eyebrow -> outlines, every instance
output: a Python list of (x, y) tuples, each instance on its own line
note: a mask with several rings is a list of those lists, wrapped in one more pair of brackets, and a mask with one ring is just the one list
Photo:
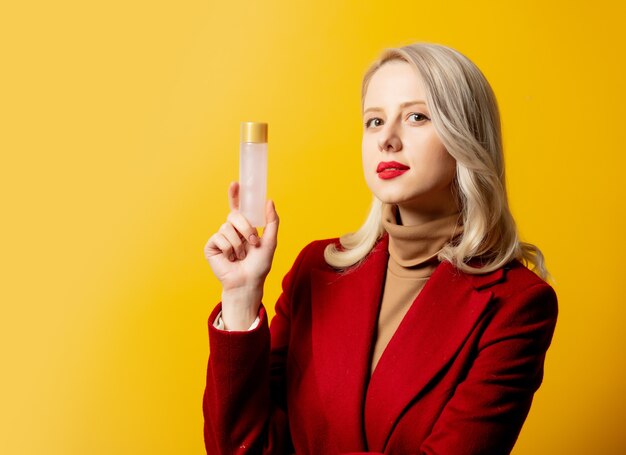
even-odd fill
[[(403, 108), (413, 105), (420, 104), (426, 105), (426, 102), (422, 100), (417, 100), (413, 101), (409, 101), (401, 103), (400, 107)], [(365, 109), (363, 113), (364, 114), (370, 111), (382, 111), (383, 109), (379, 107), (370, 107), (366, 109)]]

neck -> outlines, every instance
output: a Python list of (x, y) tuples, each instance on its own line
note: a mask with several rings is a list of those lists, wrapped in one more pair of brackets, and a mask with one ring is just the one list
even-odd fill
[(399, 217), (398, 222), (405, 226), (410, 226), (419, 225), (450, 216), (451, 215), (460, 212), (460, 208), (457, 203), (457, 201), (449, 187), (444, 190), (434, 194), (430, 194), (427, 200), (414, 200), (397, 203)]
[(422, 223), (409, 226), (399, 224), (398, 219), (398, 206), (384, 203), (382, 214), (382, 225), (389, 235), (389, 252), (393, 263), (403, 267), (413, 267), (426, 264), (435, 259), (442, 247), (463, 231), (462, 221), (459, 212), (457, 212)]
[(438, 219), (445, 218), (451, 215), (460, 213), (457, 205), (452, 205), (431, 210), (426, 210), (405, 205), (398, 204), (398, 223), (405, 226), (412, 226), (424, 224)]

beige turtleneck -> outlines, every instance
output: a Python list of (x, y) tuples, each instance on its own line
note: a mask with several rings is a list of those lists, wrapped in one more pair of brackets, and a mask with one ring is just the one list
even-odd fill
[(400, 224), (396, 205), (383, 204), (382, 223), (385, 230), (389, 235), (389, 259), (378, 320), (376, 337), (370, 369), (370, 375), (374, 370), (387, 345), (410, 307), (438, 264), (437, 255), (444, 245), (463, 231), (460, 212), (413, 226), (404, 226)]

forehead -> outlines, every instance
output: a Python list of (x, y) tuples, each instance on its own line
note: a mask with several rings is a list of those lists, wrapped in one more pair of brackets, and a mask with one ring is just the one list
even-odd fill
[(372, 76), (369, 82), (364, 99), (364, 110), (369, 107), (399, 104), (410, 100), (425, 99), (425, 92), (422, 79), (415, 68), (407, 62), (396, 60), (384, 63)]

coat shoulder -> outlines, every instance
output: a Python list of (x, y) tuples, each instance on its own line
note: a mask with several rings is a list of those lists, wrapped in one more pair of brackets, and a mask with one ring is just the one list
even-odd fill
[(338, 246), (340, 246), (339, 238), (335, 237), (336, 238), (331, 238), (314, 240), (305, 245), (300, 252), (298, 256), (302, 256), (302, 260), (310, 265), (316, 265), (325, 264), (324, 256), (324, 252), (327, 246), (331, 244)]
[(505, 279), (502, 284), (500, 292), (503, 296), (520, 293), (532, 288), (541, 289), (554, 293), (552, 286), (524, 265), (518, 260), (514, 260), (505, 266), (504, 265)]
[(534, 308), (539, 309), (551, 318), (555, 318), (558, 310), (557, 296), (552, 286), (537, 275), (518, 260), (513, 260), (501, 268), (489, 273), (481, 275), (466, 275), (476, 289), (487, 289), (492, 292), (498, 307), (505, 308), (512, 311), (526, 311)]
[(522, 264), (519, 260), (516, 259), (503, 266), (495, 270), (484, 273), (470, 273), (459, 270), (451, 264), (447, 264), (452, 268), (456, 274), (464, 275), (476, 289), (489, 288), (496, 293), (499, 289), (504, 292), (508, 290), (513, 292), (537, 286), (545, 286), (551, 288), (549, 284), (532, 271)]
[(338, 238), (328, 238), (324, 239), (314, 240), (305, 245), (298, 254), (289, 272), (285, 277), (284, 280), (291, 277), (292, 275), (302, 277), (309, 275), (310, 271), (314, 269), (325, 268), (332, 270), (332, 267), (326, 263), (324, 256), (324, 251), (328, 245), (333, 244), (340, 245)]
[(359, 268), (362, 263), (368, 261), (372, 255), (376, 255), (382, 253), (386, 254), (388, 243), (388, 236), (385, 234), (378, 238), (374, 245), (367, 255), (355, 264), (345, 269), (338, 269), (328, 264), (325, 259), (324, 252), (329, 245), (333, 245), (339, 250), (343, 252), (344, 248), (341, 244), (339, 237), (314, 240), (309, 243), (303, 248), (299, 254), (298, 261), (310, 268), (322, 269), (328, 272), (343, 274), (349, 273)]

